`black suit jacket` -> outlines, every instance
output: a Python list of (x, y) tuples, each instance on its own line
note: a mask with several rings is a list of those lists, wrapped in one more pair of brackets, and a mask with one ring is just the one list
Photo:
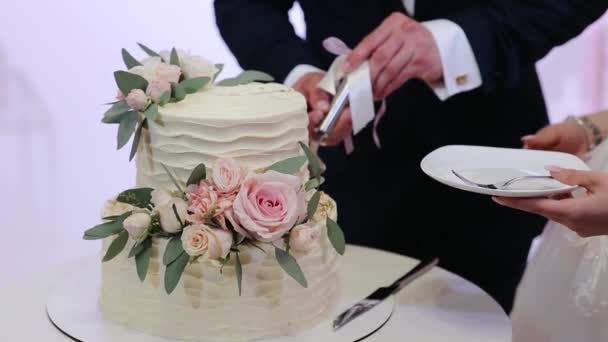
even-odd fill
[[(440, 101), (426, 83), (412, 79), (388, 98), (388, 112), (379, 127), (382, 149), (374, 147), (369, 127), (355, 138), (355, 152), (347, 157), (341, 147), (323, 149), (322, 156), (328, 164), (326, 190), (337, 199), (341, 223), (350, 242), (378, 247), (417, 257), (441, 255), (443, 266), (473, 280), (497, 298), (509, 310), (515, 288), (524, 266), (530, 242), (543, 226), (543, 219), (496, 206), (488, 198), (454, 190), (432, 181), (420, 171), (419, 162), (430, 151), (446, 144), (468, 144), (510, 147), (521, 147), (520, 137), (534, 132), (547, 123), (546, 111), (534, 63), (551, 50), (579, 33), (606, 10), (605, 0), (530, 0), (526, 1), (416, 0), (415, 19), (422, 21), (440, 18), (449, 19), (461, 26), (469, 39), (482, 74), (483, 84), (480, 88)], [(287, 15), (294, 0), (215, 0), (218, 27), (223, 37), (243, 68), (265, 70), (281, 81), (297, 64), (310, 64), (326, 69), (335, 58), (322, 49), (321, 42), (327, 37), (336, 35), (352, 47), (373, 30), (393, 11), (405, 11), (400, 0), (299, 0), (306, 18), (307, 37), (304, 41), (296, 36)]]

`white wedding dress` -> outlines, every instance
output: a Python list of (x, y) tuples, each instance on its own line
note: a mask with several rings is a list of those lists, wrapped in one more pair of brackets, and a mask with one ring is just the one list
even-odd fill
[[(550, 221), (542, 234), (542, 240), (536, 253), (531, 259), (518, 290), (516, 301), (512, 316), (514, 342), (595, 342), (608, 341), (608, 236), (588, 238), (582, 238), (562, 225)], [(604, 142), (593, 153), (589, 162), (592, 169), (608, 171), (608, 142)]]

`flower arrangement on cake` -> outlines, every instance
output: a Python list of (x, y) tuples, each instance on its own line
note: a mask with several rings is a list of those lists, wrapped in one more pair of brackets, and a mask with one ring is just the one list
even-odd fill
[[(306, 253), (318, 243), (322, 235), (327, 237), (338, 254), (343, 254), (345, 250), (344, 233), (336, 222), (335, 201), (318, 189), (323, 183), (321, 163), (305, 143), (299, 142), (301, 150), (300, 155), (277, 162), (266, 168), (253, 170), (230, 158), (219, 158), (211, 165), (200, 164), (194, 168), (186, 181), (179, 179), (166, 165), (162, 165), (173, 184), (174, 189), (143, 187), (126, 190), (105, 204), (102, 215), (103, 223), (84, 232), (84, 240), (112, 239), (103, 258), (104, 263), (112, 260), (128, 248), (128, 258), (134, 258), (138, 277), (143, 283), (148, 273), (155, 238), (168, 240), (161, 259), (164, 269), (164, 288), (168, 295), (174, 291), (188, 264), (205, 263), (222, 270), (229, 261), (234, 266), (239, 294), (242, 290), (243, 270), (240, 253), (242, 247), (255, 248), (267, 253), (271, 251), (282, 269), (303, 287), (309, 286), (306, 277), (293, 253)], [(120, 92), (103, 118), (103, 123), (118, 124), (118, 149), (123, 148), (133, 136), (132, 159), (137, 152), (143, 130), (147, 129), (149, 120), (163, 126), (159, 108), (168, 103), (182, 101), (190, 94), (203, 91), (214, 84), (222, 67), (176, 49), (158, 53), (141, 44), (139, 45), (150, 57), (140, 62), (123, 49), (122, 54), (129, 71), (118, 71), (113, 74)], [(246, 71), (236, 77), (217, 82), (221, 86), (233, 86), (258, 81), (271, 81), (271, 77), (258, 71)]]

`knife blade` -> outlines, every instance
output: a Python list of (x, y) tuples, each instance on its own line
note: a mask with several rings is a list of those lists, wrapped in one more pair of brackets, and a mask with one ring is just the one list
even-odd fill
[(340, 314), (333, 322), (333, 329), (335, 331), (341, 328), (345, 325), (361, 315), (370, 310), (387, 298), (399, 292), (406, 286), (435, 267), (439, 261), (438, 257), (431, 259), (419, 262), (414, 268), (388, 286), (378, 288), (372, 293), (364, 299), (358, 302)]

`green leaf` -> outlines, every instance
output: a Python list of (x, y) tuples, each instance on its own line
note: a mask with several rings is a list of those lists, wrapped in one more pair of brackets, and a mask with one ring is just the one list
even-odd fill
[(171, 294), (175, 290), (184, 271), (188, 263), (190, 258), (188, 254), (183, 251), (177, 258), (176, 260), (167, 266), (164, 279), (165, 287), (167, 294)]
[(261, 81), (268, 82), (274, 81), (274, 78), (270, 75), (266, 73), (256, 70), (246, 70), (237, 76), (238, 80), (239, 78), (240, 84), (245, 84), (257, 81)]
[(158, 53), (144, 45), (144, 44), (137, 42), (139, 43), (137, 43), (140, 48), (151, 57), (158, 56), (156, 57), (160, 57), (160, 55)]
[(228, 78), (218, 82), (219, 87), (220, 86), (224, 86), (226, 87), (239, 85), (240, 83), (239, 79), (237, 78)]
[(123, 226), (123, 222), (127, 217), (131, 215), (131, 212), (127, 212), (114, 220), (110, 222), (103, 223), (96, 226), (85, 231), (84, 234), (83, 239), (88, 240), (96, 240), (105, 238), (119, 233), (124, 230)]
[(160, 114), (159, 111), (159, 107), (157, 104), (153, 103), (145, 110), (144, 114), (146, 117), (147, 118), (152, 121), (155, 121)]
[(286, 251), (279, 248), (275, 247), (275, 256), (279, 264), (283, 269), (286, 273), (299, 283), (299, 284), (305, 288), (308, 286), (307, 281), (300, 267), (294, 257)]
[(171, 238), (167, 244), (163, 257), (163, 264), (168, 265), (174, 262), (184, 251), (181, 240), (181, 236), (176, 236)]
[(172, 204), (172, 209), (175, 216), (181, 227), (183, 228), (185, 227), (185, 223), (184, 222), (180, 216), (178, 212), (178, 211), (177, 207), (175, 203)]
[(321, 193), (322, 192), (317, 191), (312, 197), (308, 203), (307, 212), (308, 218), (312, 218), (315, 214), (317, 210), (320, 201)]
[(120, 149), (126, 145), (135, 131), (138, 119), (138, 112), (130, 111), (123, 116), (119, 126), (117, 137), (117, 149)]
[(214, 74), (213, 79), (213, 81), (217, 80), (217, 78), (221, 72), (222, 72), (224, 68), (224, 64), (215, 64), (215, 67), (219, 70)]
[(344, 232), (338, 224), (334, 221), (328, 217), (326, 221), (328, 232), (328, 237), (334, 248), (338, 254), (343, 255), (345, 252), (346, 245)]
[(209, 77), (197, 77), (195, 78), (191, 78), (183, 80), (180, 84), (184, 89), (187, 94), (190, 94), (195, 93), (209, 83), (210, 79)]
[(103, 118), (101, 122), (111, 124), (120, 123), (124, 114), (130, 111), (131, 109), (126, 102), (127, 101), (122, 100), (115, 103), (105, 112)]
[(178, 66), (180, 66), (180, 64), (179, 57), (175, 48), (174, 47), (171, 51), (170, 58), (170, 64)]
[(161, 165), (164, 169), (170, 179), (176, 187), (180, 193), (185, 193), (185, 192), (180, 184), (170, 171), (165, 165), (161, 163)]
[(106, 262), (111, 260), (121, 253), (125, 247), (129, 238), (129, 234), (126, 230), (122, 230), (118, 235), (112, 242), (109, 247), (102, 261)]
[(171, 97), (171, 91), (165, 91), (161, 96), (158, 101), (158, 104), (161, 106), (163, 106), (170, 101)]
[(149, 238), (140, 243), (143, 247), (143, 250), (135, 256), (136, 267), (139, 278), (142, 282), (145, 280), (149, 267), (150, 260), (152, 252), (152, 240)]
[(323, 181), (318, 179), (320, 178), (314, 178), (312, 179), (311, 179), (305, 183), (305, 190), (308, 191), (318, 188), (321, 184), (322, 182)]
[(283, 160), (276, 163), (272, 165), (267, 169), (271, 170), (275, 170), (274, 171), (286, 174), (293, 174), (297, 173), (306, 162), (307, 158), (304, 156), (297, 156), (299, 157), (294, 157)]
[(236, 254), (235, 271), (236, 275), (238, 288), (240, 297), (242, 294), (242, 266), (239, 254), (237, 251)]
[(180, 101), (184, 99), (186, 95), (186, 91), (185, 91), (184, 87), (179, 84), (175, 83), (171, 83), (172, 90), (173, 96), (174, 97), (176, 101)]
[(206, 179), (206, 168), (205, 164), (202, 163), (195, 167), (195, 168), (192, 172), (187, 182), (187, 185), (198, 184), (201, 182), (199, 181)]
[(115, 80), (118, 87), (125, 96), (129, 94), (131, 90), (136, 89), (140, 89), (145, 91), (148, 85), (147, 80), (140, 76), (135, 74), (123, 71), (115, 71), (114, 74)]
[(154, 189), (150, 188), (134, 188), (121, 192), (118, 196), (116, 200), (119, 202), (125, 203), (141, 208), (147, 208), (151, 202), (151, 194)]
[(130, 258), (134, 257), (139, 254), (143, 251), (145, 247), (143, 243), (146, 240), (144, 240), (136, 243), (131, 249), (128, 255), (128, 258)]
[(303, 143), (304, 142), (299, 142), (299, 144), (302, 149), (307, 157), (311, 172), (314, 178), (319, 178), (322, 172), (321, 165), (321, 164), (317, 156), (310, 150), (309, 146)]
[(127, 50), (123, 48), (121, 51), (122, 57), (127, 69), (130, 69), (136, 66), (141, 66), (142, 64), (131, 55)]
[(138, 148), (141, 138), (143, 128), (147, 119), (144, 119), (139, 125), (135, 133), (135, 135), (132, 144), (129, 160), (130, 162), (134, 158), (138, 150)]

